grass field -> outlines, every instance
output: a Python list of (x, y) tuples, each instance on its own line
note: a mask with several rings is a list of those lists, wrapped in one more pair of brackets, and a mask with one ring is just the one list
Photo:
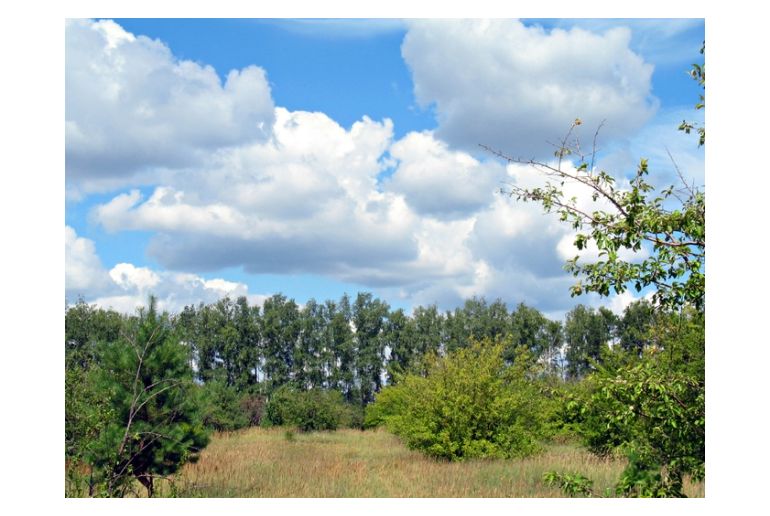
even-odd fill
[[(602, 492), (617, 479), (624, 466), (622, 461), (600, 460), (574, 445), (549, 445), (543, 453), (531, 458), (516, 460), (478, 460), (456, 463), (435, 461), (407, 448), (395, 437), (383, 430), (371, 431), (342, 430), (331, 433), (294, 434), (294, 439), (286, 439), (286, 429), (253, 428), (239, 432), (216, 434), (197, 463), (185, 465), (175, 483), (180, 497), (517, 497), (563, 497), (561, 490), (545, 486), (541, 480), (544, 471), (578, 472), (594, 480), (595, 492)], [(686, 491), (689, 496), (704, 497), (704, 484), (688, 484)], [(159, 485), (160, 491), (168, 493), (168, 487)]]

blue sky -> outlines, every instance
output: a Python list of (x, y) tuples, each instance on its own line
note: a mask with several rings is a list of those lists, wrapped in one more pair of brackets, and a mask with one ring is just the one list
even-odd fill
[(483, 21), (117, 19), (68, 21), (66, 32), (66, 295), (129, 311), (154, 291), (169, 310), (226, 295), (248, 295), (254, 303), (278, 291), (298, 300), (338, 298), (343, 292), (372, 291), (396, 308), (432, 304), (448, 310), (472, 295), (503, 299), (510, 307), (522, 301), (557, 317), (580, 301), (622, 308), (632, 297), (570, 299), (567, 287), (574, 281), (561, 270), (564, 259), (573, 255), (570, 231), (532, 206), (523, 206), (494, 193), (501, 183), (535, 181), (530, 171), (504, 165), (478, 148), (482, 142), (511, 154), (548, 158), (548, 141), (558, 139), (576, 116), (585, 121), (584, 137), (589, 140), (600, 121), (605, 119), (598, 163), (621, 179), (633, 171), (639, 157), (650, 157), (653, 180), (663, 185), (675, 180), (669, 151), (689, 178), (704, 184), (704, 151), (675, 129), (681, 119), (702, 120), (703, 114), (692, 109), (700, 90), (685, 72), (697, 61), (705, 30), (703, 20), (507, 20)]

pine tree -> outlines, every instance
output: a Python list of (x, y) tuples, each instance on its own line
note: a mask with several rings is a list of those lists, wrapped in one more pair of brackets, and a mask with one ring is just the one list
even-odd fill
[(167, 314), (157, 314), (155, 298), (150, 298), (149, 307), (131, 321), (118, 340), (103, 343), (99, 348), (100, 368), (94, 383), (97, 396), (108, 401), (112, 415), (85, 459), (91, 463), (107, 490), (107, 494), (121, 496), (130, 488), (132, 477), (136, 478), (146, 487), (148, 496), (154, 495), (154, 479), (168, 477), (186, 462), (196, 460), (199, 453), (209, 440), (199, 420), (197, 399), (194, 394), (193, 373), (188, 361), (188, 352), (175, 336)]

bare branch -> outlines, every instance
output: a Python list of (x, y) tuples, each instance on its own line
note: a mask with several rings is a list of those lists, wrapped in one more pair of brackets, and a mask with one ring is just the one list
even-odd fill
[(597, 128), (593, 138), (590, 169), (593, 171), (595, 166), (595, 160), (597, 152), (597, 143), (598, 135), (600, 131), (603, 127), (606, 121), (604, 118)]

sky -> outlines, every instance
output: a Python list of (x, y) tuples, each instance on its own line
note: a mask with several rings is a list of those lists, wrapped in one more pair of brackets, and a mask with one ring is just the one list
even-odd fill
[(704, 19), (620, 19), (430, 20), (68, 19), (65, 31), (65, 296), (130, 313), (155, 293), (162, 308), (177, 312), (186, 305), (244, 295), (257, 304), (279, 291), (301, 303), (369, 290), (397, 309), (433, 304), (448, 311), (473, 296), (504, 300), (511, 309), (521, 301), (559, 319), (578, 302), (620, 310), (643, 293), (569, 298), (574, 278), (563, 270), (564, 261), (578, 254), (571, 229), (533, 204), (523, 204), (498, 193), (504, 184), (535, 185), (543, 179), (526, 165), (506, 164), (480, 147), (481, 143), (511, 156), (551, 160), (554, 142), (580, 117), (579, 137), (589, 146), (600, 123), (597, 166), (624, 182), (643, 156), (650, 159), (651, 181), (660, 187), (677, 182), (675, 165), (694, 183), (705, 187), (704, 150), (676, 128), (682, 120), (703, 122), (703, 112), (693, 109), (701, 89), (686, 73), (701, 57)]

